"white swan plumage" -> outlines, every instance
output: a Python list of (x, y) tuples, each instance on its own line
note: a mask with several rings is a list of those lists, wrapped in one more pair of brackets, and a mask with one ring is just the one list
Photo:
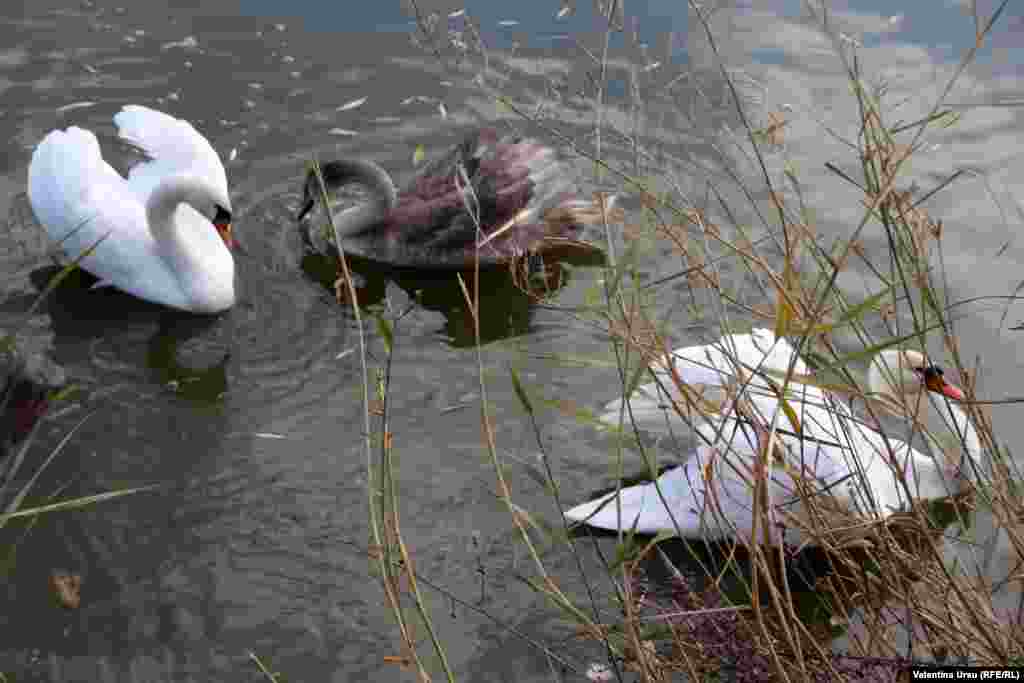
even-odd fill
[(231, 207), (225, 170), (214, 148), (190, 123), (142, 106), (128, 105), (113, 117), (120, 138), (144, 153), (149, 159), (132, 167), (127, 180), (104, 160), (94, 133), (75, 126), (50, 132), (34, 150), (28, 172), (28, 198), (37, 218), (68, 257), (74, 260), (94, 246), (93, 251), (80, 260), (80, 266), (100, 279), (96, 286), (112, 286), (143, 299), (174, 308), (199, 313), (216, 313), (230, 308), (235, 303), (233, 245), (230, 229)]
[[(941, 498), (963, 492), (979, 460), (981, 448), (976, 431), (964, 412), (946, 399), (963, 400), (963, 392), (943, 379), (941, 369), (929, 363), (923, 354), (911, 350), (885, 349), (874, 358), (868, 373), (869, 391), (890, 408), (912, 409), (916, 424), (938, 448), (940, 429), (952, 434), (971, 463), (949, 461), (937, 447), (935, 457), (920, 452), (899, 439), (888, 437), (854, 416), (842, 401), (801, 378), (808, 370), (791, 345), (768, 330), (756, 329), (748, 335), (729, 335), (713, 345), (688, 347), (674, 351), (670, 362), (655, 370), (665, 381), (644, 386), (629, 398), (634, 419), (646, 429), (666, 431), (689, 424), (673, 409), (664, 407), (671, 400), (684, 414), (699, 401), (710, 402), (717, 410), (697, 409), (689, 414), (701, 442), (681, 465), (665, 470), (655, 480), (621, 488), (566, 511), (567, 520), (603, 529), (678, 534), (686, 538), (752, 540), (754, 529), (753, 483), (773, 420), (776, 431), (769, 478), (764, 476), (769, 527), (758, 531), (757, 540), (798, 544), (807, 539), (804, 530), (810, 527), (799, 487), (821, 497), (815, 508), (855, 512), (866, 518), (881, 519), (909, 507), (910, 501)], [(618, 420), (622, 403), (618, 401), (608, 405), (604, 418)], [(786, 374), (792, 370), (783, 401), (779, 398)], [(683, 392), (669, 376), (669, 368), (678, 375)], [(896, 477), (897, 466), (907, 475)]]

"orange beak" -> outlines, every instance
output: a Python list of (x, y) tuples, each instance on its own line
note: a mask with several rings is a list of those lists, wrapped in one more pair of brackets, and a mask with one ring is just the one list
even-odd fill
[(964, 402), (965, 396), (961, 389), (945, 380), (940, 374), (934, 373), (926, 373), (925, 384), (928, 390), (939, 393), (953, 400)]
[(234, 239), (232, 233), (231, 222), (214, 222), (213, 225), (224, 242), (229, 249), (233, 249), (237, 244)]

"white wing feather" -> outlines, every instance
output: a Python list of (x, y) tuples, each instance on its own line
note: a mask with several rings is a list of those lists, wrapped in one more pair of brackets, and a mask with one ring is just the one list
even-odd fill
[(51, 131), (35, 149), (29, 168), (28, 196), (34, 212), (52, 240), (60, 246), (70, 259), (76, 259), (88, 250), (92, 250), (79, 264), (101, 280), (101, 284), (111, 284), (138, 297), (185, 309), (190, 305), (175, 275), (165, 264), (149, 229), (144, 205), (126, 181), (103, 159), (96, 136), (92, 132), (76, 127)]
[(180, 173), (187, 172), (202, 178), (224, 196), (228, 196), (226, 173), (220, 158), (208, 141), (188, 122), (139, 105), (127, 105), (113, 118), (120, 138), (144, 152), (150, 159), (135, 165), (130, 171), (128, 182), (134, 192), (144, 201), (163, 178)]

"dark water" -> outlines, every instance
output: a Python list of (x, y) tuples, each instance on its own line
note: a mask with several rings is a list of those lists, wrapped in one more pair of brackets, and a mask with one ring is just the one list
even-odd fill
[[(291, 221), (306, 160), (341, 153), (372, 157), (404, 178), (418, 143), (433, 151), (456, 140), (460, 126), (507, 115), (472, 83), (472, 69), (445, 70), (409, 41), (409, 19), (397, 3), (370, 3), (355, 12), (341, 2), (147, 2), (0, 8), (0, 129), (4, 143), (0, 214), (9, 216), (1, 237), (0, 329), (23, 326), (22, 343), (51, 353), (80, 389), (44, 427), (40, 453), (53, 446), (80, 419), (89, 416), (41, 482), (39, 491), (71, 496), (159, 482), (159, 490), (46, 519), (18, 536), (16, 564), (0, 597), (0, 670), (23, 680), (254, 680), (251, 649), (293, 680), (390, 680), (400, 676), (384, 657), (398, 654), (396, 628), (368, 566), (358, 344), (354, 318), (302, 268), (299, 238)], [(391, 406), (405, 538), (421, 574), (467, 601), (478, 600), (483, 576), (486, 609), (497, 622), (428, 591), (437, 626), (457, 670), (468, 680), (550, 680), (549, 660), (498, 624), (517, 626), (584, 670), (588, 659), (519, 576), (532, 570), (495, 495), (493, 473), (481, 445), (477, 367), (465, 310), (452, 283), (398, 278), (385, 282), (373, 310), (397, 316)], [(75, 124), (112, 135), (111, 116), (126, 102), (152, 105), (193, 121), (227, 161), (241, 254), (237, 256), (240, 302), (230, 313), (211, 319), (176, 314), (111, 291), (65, 292), (25, 320), (50, 261), (23, 192), (30, 151), (49, 129)], [(955, 299), (1010, 292), (1021, 279), (1020, 221), (1021, 121), (1016, 109), (1004, 105), (1024, 91), (1007, 65), (1005, 31), (953, 97), (970, 117), (914, 168), (924, 185), (964, 164), (979, 174), (931, 208), (946, 221), (946, 259)], [(567, 313), (597, 292), (601, 270), (578, 267), (545, 305), (535, 305), (500, 278), (487, 282), (488, 310), (485, 363), (499, 447), (516, 477), (517, 503), (554, 520), (551, 499), (527, 475), (537, 449), (507, 374), (511, 364), (538, 393), (593, 407), (616, 396), (606, 339), (594, 325)], [(824, 207), (820, 223), (846, 236), (861, 217), (855, 200), (821, 166), (846, 152), (823, 137), (822, 126), (850, 123), (845, 80), (829, 49), (785, 2), (771, 14), (744, 9), (718, 15), (730, 27), (720, 48), (762, 85), (744, 90), (755, 106), (804, 112), (789, 129), (788, 150), (809, 177), (808, 201)], [(638, 82), (653, 94), (691, 64), (696, 70), (671, 103), (639, 112), (628, 103), (628, 70), (612, 73), (610, 121), (658, 142), (658, 161), (678, 162), (680, 187), (705, 192), (715, 155), (739, 156), (718, 137), (732, 119), (701, 33), (675, 3), (652, 3), (635, 28), (648, 49), (618, 38), (618, 55), (652, 67)], [(588, 65), (564, 34), (596, 28), (588, 7), (558, 24), (554, 2), (543, 11), (494, 3), (477, 11), (495, 57), (526, 98), (542, 99), (547, 79), (580, 88)], [(874, 65), (889, 64), (893, 91), (922, 94), (916, 112), (937, 94), (966, 29), (957, 11), (930, 12), (910, 5), (904, 35), (875, 7), (840, 13), (839, 19), (860, 32)], [(1018, 334), (1000, 329), (1003, 302), (981, 302), (962, 309), (961, 342), (982, 360), (980, 394), (994, 398), (1019, 394)], [(574, 500), (603, 481), (607, 447), (591, 429), (546, 411), (540, 425), (566, 496)], [(68, 612), (52, 605), (46, 579), (54, 568), (83, 574), (83, 607)], [(592, 110), (566, 95), (555, 111), (583, 147)], [(675, 313), (679, 340), (693, 338), (673, 289), (666, 289), (657, 309)], [(678, 260), (661, 250), (642, 264), (650, 277), (677, 271)], [(1011, 407), (995, 411), (997, 430), (1009, 444), (1018, 437)], [(571, 559), (551, 550), (544, 560), (569, 583), (576, 581)], [(372, 324), (366, 328), (372, 365), (383, 364), (385, 345)], [(553, 354), (607, 363), (590, 369), (550, 360)], [(922, 44), (922, 20), (949, 45)], [(869, 287), (853, 275), (843, 286), (856, 293)], [(612, 137), (605, 144), (625, 160), (630, 153)], [(364, 96), (367, 104), (341, 113), (336, 108)]]

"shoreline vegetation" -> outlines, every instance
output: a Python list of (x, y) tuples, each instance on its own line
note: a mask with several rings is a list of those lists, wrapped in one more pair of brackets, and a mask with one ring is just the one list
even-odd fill
[[(644, 100), (644, 74), (659, 67), (634, 32), (622, 2), (595, 2), (605, 26), (602, 37), (572, 37), (587, 63), (586, 84), (574, 92), (561, 72), (529, 79), (488, 47), (470, 10), (433, 15), (411, 0), (416, 43), (448, 69), (473, 77), (505, 123), (569, 148), (594, 170), (594, 185), (640, 201), (618, 240), (611, 216), (601, 222), (607, 259), (598, 304), (573, 313), (604, 329), (619, 370), (621, 397), (646, 380), (648, 364), (668, 361), (673, 339), (690, 327), (707, 330), (707, 340), (760, 325), (789, 340), (814, 369), (821, 386), (867, 404), (863, 367), (872, 353), (901, 344), (927, 350), (966, 391), (965, 408), (981, 436), (984, 464), (966, 495), (916, 505), (897, 515), (845, 520), (861, 528), (856, 541), (835, 532), (835, 518), (810, 513), (822, 526), (807, 530), (817, 548), (768, 547), (749, 543), (700, 543), (620, 532), (606, 540), (570, 527), (561, 514), (583, 494), (558, 483), (558, 456), (542, 438), (537, 413), (548, 410), (611, 433), (607, 469), (611, 481), (628, 475), (626, 451), (638, 452), (650, 479), (684, 446), (664, 448), (661, 461), (624, 410), (620, 426), (598, 423), (591, 412), (524, 382), (512, 367), (508, 377), (535, 436), (542, 476), (558, 514), (545, 517), (516, 503), (515, 469), (502, 458), (491, 423), (485, 347), (476, 336), (483, 451), (493, 467), (495, 489), (532, 568), (521, 575), (578, 636), (556, 647), (522, 635), (551, 666), (552, 681), (574, 672), (595, 681), (733, 681), (899, 681), (910, 665), (1024, 665), (1023, 611), (1004, 596), (1017, 575), (992, 576), (996, 534), (1002, 534), (1018, 564), (1024, 555), (1019, 469), (991, 423), (988, 398), (976, 393), (975, 370), (958, 345), (956, 312), (948, 295), (941, 216), (930, 215), (924, 203), (939, 193), (955, 193), (961, 170), (925, 188), (908, 180), (910, 164), (936, 131), (957, 126), (961, 116), (945, 102), (1008, 5), (1001, 2), (989, 16), (973, 15), (974, 44), (940, 89), (940, 96), (912, 121), (897, 115), (883, 77), (864, 72), (857, 41), (832, 29), (827, 12), (816, 5), (806, 8), (846, 73), (849, 91), (843, 104), (858, 112), (853, 126), (833, 127), (817, 117), (822, 133), (842, 142), (850, 154), (825, 165), (860, 217), (852, 234), (836, 236), (815, 224), (815, 207), (785, 146), (793, 110), (767, 111), (748, 98), (743, 74), (726, 66), (704, 5), (690, 4), (690, 21), (698, 22), (725, 88), (721, 99), (693, 104), (694, 109), (724, 107), (730, 154), (721, 154), (715, 182), (694, 188), (679, 181), (682, 163), (650, 147), (645, 116), (677, 101), (670, 85), (696, 74), (684, 72)], [(418, 680), (457, 680), (423, 592), (432, 585), (416, 571), (403, 539), (388, 407), (388, 362), (373, 375), (363, 351), (365, 445), (372, 562), (400, 634), (395, 662)], [(637, 266), (644, 249), (669, 249), (682, 266), (674, 273), (645, 282)], [(559, 580), (547, 565), (554, 548), (569, 554), (578, 573), (575, 581)], [(839, 285), (852, 271), (868, 275), (873, 287), (859, 297)], [(479, 311), (475, 270), (463, 275), (467, 310)], [(682, 303), (675, 319), (658, 307), (660, 291)], [(356, 293), (342, 256), (339, 282), (354, 303)], [(613, 101), (608, 92), (613, 77), (626, 79), (626, 97)], [(886, 244), (884, 258), (868, 258), (867, 237)], [(936, 457), (957, 458), (961, 444), (944, 443)], [(583, 137), (565, 133), (568, 119), (590, 129)], [(529, 81), (525, 96), (508, 94), (517, 77)], [(394, 334), (389, 320), (374, 321), (386, 341)], [(692, 406), (664, 406), (693, 421)], [(979, 517), (991, 520), (995, 532), (982, 536)], [(739, 157), (748, 164), (744, 171), (729, 165)], [(361, 330), (366, 319), (352, 306)]]

